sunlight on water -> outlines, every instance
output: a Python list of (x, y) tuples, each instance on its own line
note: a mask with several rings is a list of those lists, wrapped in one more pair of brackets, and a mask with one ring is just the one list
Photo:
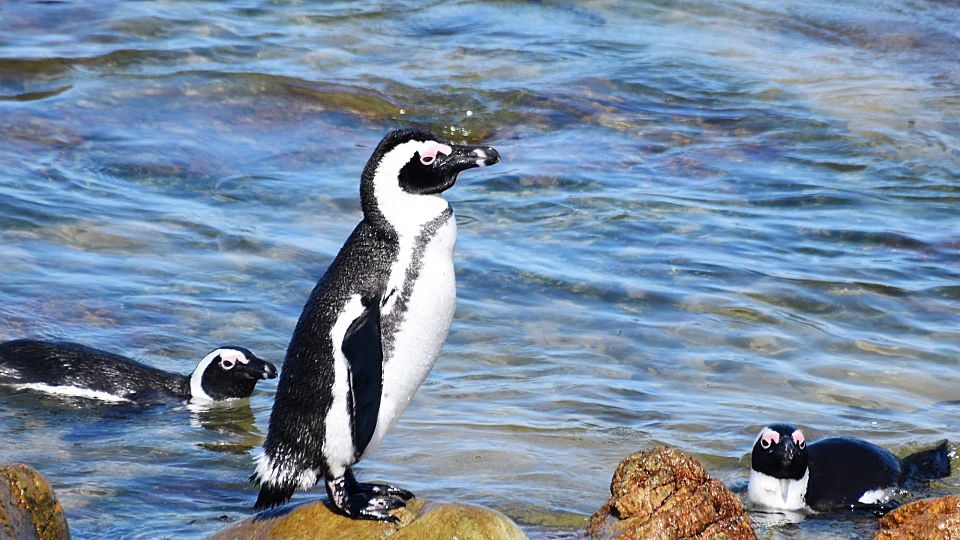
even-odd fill
[[(660, 443), (694, 454), (728, 486), (745, 482), (749, 447), (761, 425), (790, 420), (812, 438), (842, 434), (866, 438), (901, 454), (943, 438), (960, 441), (957, 415), (960, 346), (960, 226), (957, 219), (960, 185), (960, 13), (948, 3), (916, 0), (861, 2), (464, 1), (460, 2), (235, 2), (15, 3), (4, 6), (0, 31), (0, 339), (28, 336), (79, 341), (187, 374), (212, 344), (236, 342), (279, 364), (308, 293), (361, 216), (357, 192), (361, 168), (385, 131), (421, 125), (455, 141), (484, 142), (501, 151), (500, 166), (466, 173), (447, 194), (459, 217), (457, 318), (437, 366), (382, 449), (361, 465), (362, 477), (388, 480), (426, 497), (480, 503), (506, 512), (534, 538), (572, 537), (607, 497), (610, 478), (620, 458)], [(1, 389), (0, 425), (9, 433), (0, 462), (28, 462), (48, 477), (62, 500), (75, 537), (200, 537), (246, 517), (255, 498), (251, 456), (265, 434), (276, 381), (267, 381), (248, 403), (235, 408), (96, 406)], [(873, 517), (844, 517), (757, 526), (770, 538), (843, 538), (871, 534)], [(956, 491), (956, 475), (921, 495)]]

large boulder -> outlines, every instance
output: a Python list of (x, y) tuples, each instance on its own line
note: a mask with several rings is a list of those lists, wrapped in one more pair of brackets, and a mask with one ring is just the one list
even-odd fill
[(51, 487), (39, 473), (25, 465), (14, 465), (0, 466), (0, 478), (3, 482), (0, 486), (0, 533), (11, 539), (24, 540), (30, 539), (49, 540), (69, 539), (70, 535), (63, 509), (57, 500)]
[(431, 540), (441, 538), (456, 538), (460, 540), (526, 540), (526, 536), (515, 523), (501, 513), (480, 506), (458, 503), (439, 503), (415, 499), (408, 501), (407, 507), (392, 512), (401, 520), (395, 524), (364, 520), (355, 520), (334, 513), (321, 501), (305, 503), (288, 510), (268, 511), (247, 519), (212, 536), (207, 540), (272, 540), (301, 539), (346, 540), (363, 539), (378, 540), (388, 537), (392, 540)]
[(623, 460), (614, 475), (611, 484), (612, 498), (592, 516), (586, 536), (593, 540), (674, 539), (755, 540), (755, 535), (740, 499), (719, 481), (710, 477), (697, 460), (676, 450), (662, 447), (639, 452)]
[(886, 514), (880, 521), (880, 530), (874, 536), (874, 540), (951, 540), (960, 539), (960, 495), (950, 495), (940, 498), (919, 500), (900, 507)]

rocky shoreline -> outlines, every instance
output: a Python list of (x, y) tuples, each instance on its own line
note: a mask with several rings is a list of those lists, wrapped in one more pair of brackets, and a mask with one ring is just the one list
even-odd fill
[[(633, 454), (620, 463), (611, 480), (611, 498), (593, 514), (584, 536), (591, 540), (673, 539), (752, 540), (756, 535), (740, 498), (718, 480), (710, 477), (698, 460), (674, 449), (658, 447)], [(518, 525), (502, 513), (477, 505), (414, 499), (405, 507), (392, 512), (400, 521), (394, 524), (349, 519), (333, 512), (321, 501), (313, 501), (257, 514), (210, 536), (207, 540), (274, 539), (364, 539), (419, 540), (456, 538), (460, 540), (523, 540), (527, 537)], [(0, 467), (4, 483), (0, 491), (0, 531), (6, 538), (49, 540), (70, 539), (70, 533), (63, 510), (47, 481), (35, 469), (19, 464)], [(943, 540), (960, 538), (960, 494), (920, 500), (898, 508), (881, 518), (873, 540), (897, 540), (916, 539)]]

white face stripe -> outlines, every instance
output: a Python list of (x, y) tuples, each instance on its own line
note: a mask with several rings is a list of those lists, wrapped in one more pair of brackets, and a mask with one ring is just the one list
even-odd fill
[(409, 161), (415, 152), (423, 152), (439, 143), (432, 141), (424, 142), (410, 141), (397, 146), (386, 154), (379, 164), (374, 179), (374, 194), (379, 209), (398, 235), (399, 250), (396, 262), (392, 266), (385, 295), (398, 290), (391, 296), (387, 304), (383, 306), (381, 316), (387, 316), (394, 308), (405, 279), (407, 270), (412, 262), (416, 238), (424, 226), (449, 208), (447, 201), (436, 195), (418, 195), (407, 193), (400, 188), (398, 181), (400, 171)]
[(351, 428), (351, 413), (348, 409), (347, 393), (352, 391), (348, 378), (350, 377), (348, 362), (342, 351), (343, 339), (348, 328), (364, 311), (360, 295), (351, 295), (330, 331), (334, 364), (334, 382), (331, 390), (333, 399), (325, 420), (325, 432), (323, 444), (323, 453), (330, 471), (335, 477), (342, 476), (347, 468), (356, 461)]
[(198, 402), (211, 401), (216, 401), (204, 391), (202, 387), (202, 377), (204, 372), (214, 359), (221, 355), (234, 355), (240, 352), (233, 349), (216, 349), (205, 356), (200, 362), (190, 378), (191, 399)]
[(399, 176), (402, 169), (417, 152), (424, 153), (433, 149), (436, 155), (437, 141), (408, 141), (397, 146), (386, 154), (377, 166), (373, 181), (376, 205), (385, 218), (401, 236), (416, 235), (423, 225), (431, 221), (444, 212), (449, 207), (448, 202), (436, 195), (419, 195), (406, 192), (399, 186)]

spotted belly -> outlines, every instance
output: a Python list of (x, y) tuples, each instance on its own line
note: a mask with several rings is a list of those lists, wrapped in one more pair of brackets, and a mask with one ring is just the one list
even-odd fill
[[(421, 248), (423, 254), (417, 254), (416, 245), (408, 265), (397, 265), (396, 271), (405, 266), (405, 275), (411, 278), (410, 265), (420, 266), (416, 278), (404, 280), (403, 288), (408, 289), (408, 293), (403, 295), (403, 290), (393, 293), (399, 295), (399, 302), (389, 300), (385, 307), (390, 310), (382, 316), (384, 321), (394, 320), (383, 330), (391, 334), (385, 346), (382, 398), (375, 432), (362, 457), (369, 455), (379, 446), (387, 432), (393, 428), (434, 365), (450, 330), (456, 306), (456, 287), (453, 260), (453, 252), (456, 240), (456, 223), (452, 213), (437, 228)], [(394, 310), (401, 310), (402, 316), (397, 317)]]

